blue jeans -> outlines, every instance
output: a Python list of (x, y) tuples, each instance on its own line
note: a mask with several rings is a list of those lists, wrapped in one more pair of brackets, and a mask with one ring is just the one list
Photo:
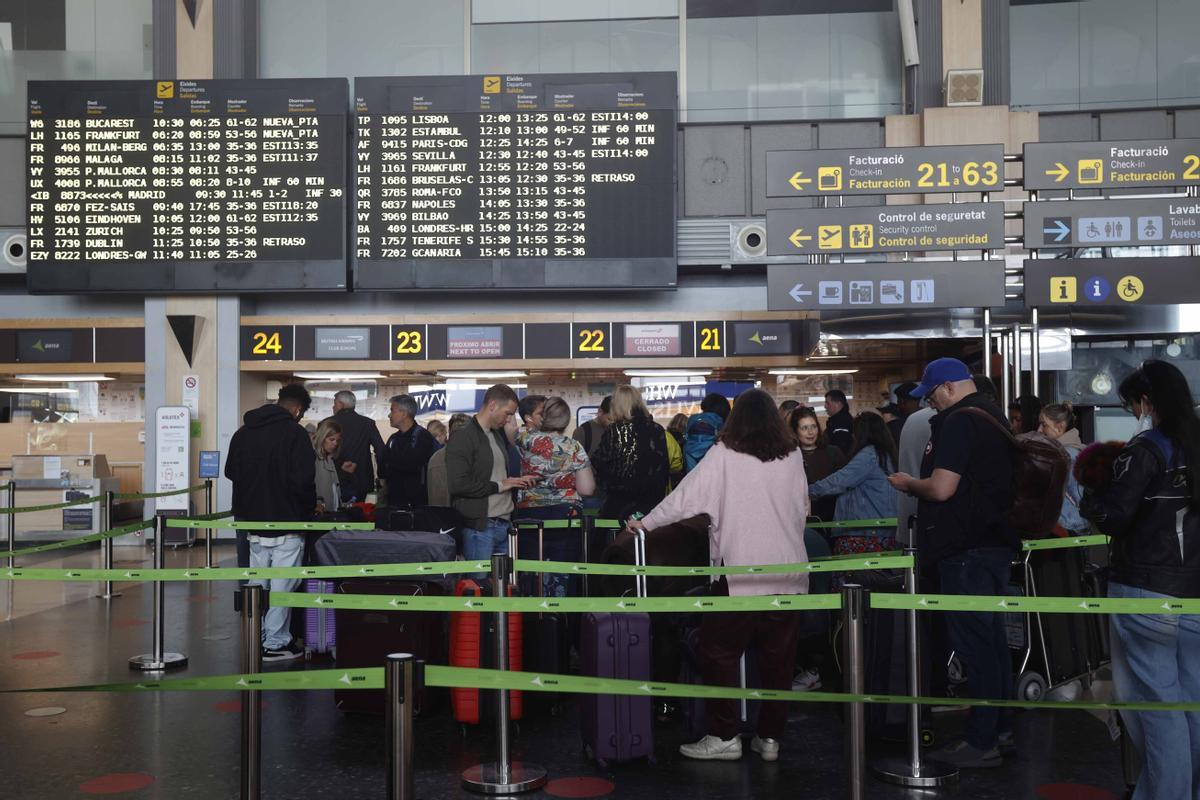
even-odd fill
[[(950, 612), (944, 614), (950, 644), (963, 664), (970, 698), (1013, 699), (1015, 692), (1003, 616), (993, 612)], [(990, 547), (973, 549), (938, 562), (941, 591), (946, 594), (989, 596), (1003, 596), (1009, 581), (1014, 552), (1005, 547)], [(1001, 709), (975, 706), (969, 712), (963, 738), (972, 747), (988, 751), (995, 746), (1001, 725)]]
[(488, 519), (483, 530), (466, 527), (462, 528), (463, 538), (463, 556), (465, 561), (488, 561), (493, 554), (508, 554), (508, 533), (510, 526), (508, 521), (502, 520)]
[[(1195, 702), (1200, 699), (1200, 615), (1148, 614), (1114, 614), (1110, 616), (1111, 638), (1111, 662), (1116, 700), (1124, 702)], [(1133, 796), (1134, 800), (1200, 800), (1200, 712), (1134, 712), (1122, 711), (1121, 715), (1132, 742), (1141, 756), (1144, 766)], [(1166, 598), (1162, 594), (1110, 581), (1108, 595), (1112, 598)]]
[[(563, 530), (547, 530), (543, 532), (544, 560), (551, 561), (578, 562), (582, 560), (582, 547), (583, 527)], [(514, 515), (516, 519), (539, 520), (556, 520), (567, 519), (576, 514), (576, 507), (569, 504), (523, 508), (517, 510)], [(561, 597), (576, 596), (575, 586), (578, 579), (575, 575), (556, 573), (542, 573), (543, 591), (545, 597)], [(522, 530), (519, 535), (517, 557), (532, 560), (538, 560), (537, 533), (531, 530)], [(522, 587), (522, 591), (527, 597), (536, 594), (536, 581), (530, 576)]]
[[(250, 552), (250, 568), (279, 567), (297, 567), (302, 565), (305, 539), (304, 535), (289, 534), (281, 536), (263, 537), (252, 535), (248, 537)], [(265, 612), (262, 625), (262, 644), (265, 649), (279, 649), (287, 646), (292, 638), (289, 628), (292, 609), (271, 605)], [(272, 592), (292, 592), (300, 585), (300, 579), (257, 579), (252, 582), (265, 587)]]

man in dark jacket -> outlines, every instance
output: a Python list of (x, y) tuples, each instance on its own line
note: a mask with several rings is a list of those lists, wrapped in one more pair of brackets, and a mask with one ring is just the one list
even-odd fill
[[(1021, 544), (1006, 515), (1012, 506), (1013, 449), (1005, 432), (1008, 422), (996, 402), (980, 393), (965, 363), (946, 357), (931, 362), (911, 396), (927, 398), (938, 414), (930, 420), (931, 437), (922, 462), (920, 480), (900, 471), (888, 479), (896, 489), (918, 497), (918, 527), (916, 543), (923, 569), (935, 570), (941, 593), (998, 597), (1005, 594), (1013, 562)], [(1012, 700), (1014, 692), (1003, 614), (991, 612), (945, 614), (949, 643), (964, 664), (970, 697)], [(994, 767), (1003, 764), (999, 747), (1012, 748), (1011, 731), (998, 708), (973, 707), (969, 713), (962, 739), (938, 750), (933, 756), (959, 767)]]
[(392, 398), (388, 422), (397, 430), (387, 442), (381, 473), (385, 486), (388, 506), (421, 508), (427, 505), (426, 472), (428, 463), (436, 448), (436, 443), (432, 435), (415, 421), (419, 406), (410, 395), (399, 395)]
[(374, 465), (383, 463), (384, 443), (375, 421), (355, 411), (356, 397), (352, 391), (345, 390), (335, 393), (333, 406), (334, 412), (333, 418), (342, 427), (342, 444), (339, 458), (335, 462), (339, 470), (339, 479), (343, 503), (364, 501), (367, 495), (375, 490), (375, 476), (381, 473), (382, 469), (377, 472)]
[(853, 437), (852, 432), (853, 420), (848, 407), (848, 400), (843, 391), (834, 389), (827, 392), (824, 397), (827, 416), (826, 431), (826, 438), (830, 444), (839, 448), (848, 457), (853, 447)]
[(494, 554), (506, 553), (510, 517), (514, 509), (513, 490), (527, 488), (537, 479), (533, 476), (523, 477), (508, 476), (507, 441), (504, 434), (504, 426), (517, 411), (518, 399), (512, 388), (502, 383), (487, 389), (479, 412), (448, 441), (446, 447), (446, 470), (452, 505), (466, 521), (463, 530), (463, 555), (465, 560), (488, 560)]
[[(277, 402), (246, 412), (243, 426), (231, 437), (224, 475), (233, 482), (232, 509), (236, 520), (283, 522), (312, 520), (316, 509), (315, 468), (314, 450), (308, 435), (299, 422), (311, 402), (308, 392), (301, 384), (289, 384), (280, 389)], [(301, 566), (304, 549), (304, 533), (283, 531), (257, 531), (246, 537), (249, 550), (248, 561), (244, 565), (239, 552), (239, 565), (257, 568)], [(292, 639), (289, 629), (290, 608), (270, 607), (265, 614), (262, 627), (262, 661), (281, 661), (300, 657), (304, 652)], [(299, 579), (271, 579), (268, 588), (273, 592), (291, 592), (299, 585)]]

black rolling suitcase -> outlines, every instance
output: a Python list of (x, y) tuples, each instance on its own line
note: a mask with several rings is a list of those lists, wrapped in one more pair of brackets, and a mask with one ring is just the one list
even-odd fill
[[(571, 644), (578, 638), (578, 624), (573, 624), (572, 616), (551, 612), (526, 615), (523, 633), (523, 647), (526, 671), (564, 675), (569, 669)], [(547, 532), (539, 520), (517, 520), (518, 531), (515, 557), (532, 560), (530, 551), (536, 554), (536, 561), (547, 560), (545, 542)], [(561, 711), (564, 695), (557, 693), (531, 693), (526, 694), (527, 712), (534, 712), (547, 708), (554, 715)], [(517, 575), (523, 596), (546, 596), (544, 573), (527, 572)], [(583, 528), (581, 519), (575, 527), (553, 531), (554, 535), (582, 536)], [(578, 590), (577, 576), (565, 576), (574, 579), (565, 584), (566, 596), (577, 596)], [(551, 581), (551, 586), (558, 586), (557, 582)]]
[[(338, 640), (337, 664), (339, 668), (383, 667), (389, 654), (401, 652), (410, 653), (429, 664), (446, 665), (447, 616), (445, 612), (423, 611), (386, 611), (337, 609), (335, 616)], [(409, 596), (439, 596), (445, 593), (440, 584), (396, 579), (344, 579), (337, 588), (339, 594), (359, 594)], [(335, 705), (344, 712), (383, 714), (385, 709), (384, 691), (380, 689), (337, 689), (334, 693)], [(437, 705), (443, 691), (426, 687), (418, 696), (414, 709), (415, 713), (426, 713)]]

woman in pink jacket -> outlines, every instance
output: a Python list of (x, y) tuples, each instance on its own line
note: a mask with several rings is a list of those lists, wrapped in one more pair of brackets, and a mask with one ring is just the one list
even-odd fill
[[(710, 554), (713, 565), (740, 566), (807, 562), (803, 533), (809, 505), (802, 453), (777, 411), (770, 395), (758, 389), (739, 395), (716, 444), (673, 492), (642, 520), (629, 522), (631, 528), (656, 529), (703, 513), (711, 517)], [(724, 612), (703, 614), (699, 650), (705, 684), (737, 686), (739, 661), (746, 648), (754, 644), (760, 657), (761, 689), (791, 689), (799, 622), (797, 612)], [(682, 745), (679, 752), (692, 759), (738, 760), (743, 753), (734, 700), (706, 700), (707, 735), (697, 742)], [(807, 593), (807, 573), (761, 575), (730, 575), (713, 585), (714, 593), (737, 596)], [(757, 732), (749, 747), (766, 761), (776, 761), (787, 715), (786, 702), (765, 702), (760, 713)]]

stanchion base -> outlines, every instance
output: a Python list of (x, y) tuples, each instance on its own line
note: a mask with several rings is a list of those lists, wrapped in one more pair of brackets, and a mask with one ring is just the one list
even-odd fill
[(131, 669), (146, 671), (160, 671), (187, 666), (188, 659), (185, 655), (178, 653), (164, 653), (161, 660), (156, 660), (153, 654), (142, 654), (129, 659), (129, 665)]
[(519, 762), (513, 762), (508, 772), (507, 779), (502, 779), (495, 764), (482, 764), (471, 767), (462, 773), (462, 786), (469, 791), (490, 795), (505, 795), (536, 790), (547, 783), (547, 771), (539, 765)]
[(102, 599), (111, 599), (121, 597), (123, 593), (117, 592), (105, 594), (103, 593), (96, 595), (97, 598)]
[(936, 760), (922, 759), (918, 770), (914, 770), (910, 758), (893, 757), (880, 760), (870, 766), (871, 773), (878, 780), (907, 787), (924, 788), (942, 786), (958, 779), (959, 771), (952, 766)]

